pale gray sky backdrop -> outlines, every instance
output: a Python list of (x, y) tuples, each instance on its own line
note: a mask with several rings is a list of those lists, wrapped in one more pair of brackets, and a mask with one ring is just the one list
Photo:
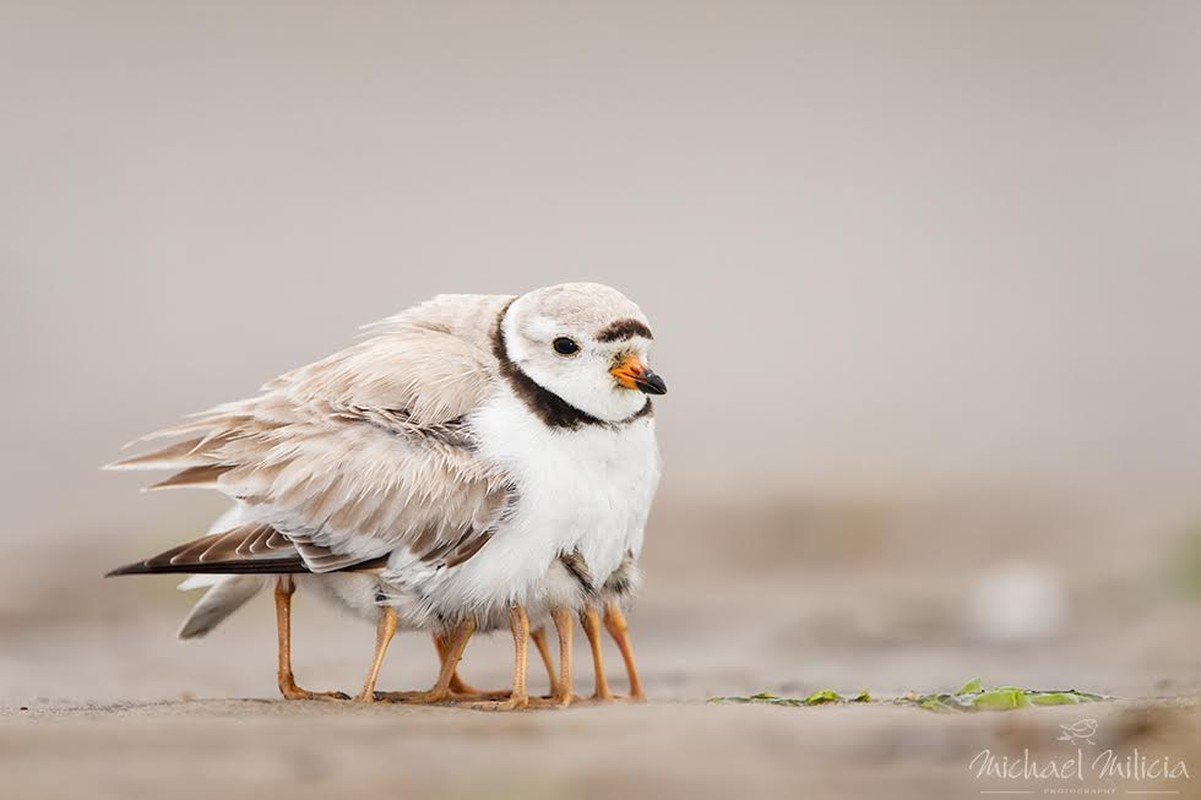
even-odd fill
[(404, 3), (72, 2), (0, 2), (0, 227), (3, 471), (8, 531), (25, 549), (52, 538), (116, 535), (213, 498), (136, 496), (137, 480), (96, 471), (128, 438), (255, 389), (266, 378), (344, 346), (360, 325), (440, 292), (514, 292), (563, 280), (596, 279), (620, 287), (646, 309), (658, 332), (656, 365), (672, 387), (658, 414), (668, 466), (666, 498), (710, 493), (933, 494), (1013, 486), (1105, 503), (1120, 494), (1182, 516), (1201, 507), (1201, 320), (1201, 4), (1185, 2)]

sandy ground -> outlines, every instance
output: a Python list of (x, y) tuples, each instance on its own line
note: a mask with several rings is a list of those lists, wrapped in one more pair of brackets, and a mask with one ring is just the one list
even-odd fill
[[(970, 762), (984, 749), (1019, 757), (1027, 746), (1038, 757), (1061, 757), (1075, 748), (1054, 741), (1062, 724), (1080, 719), (1078, 708), (949, 718), (895, 707), (791, 709), (655, 703), (640, 707), (592, 708), (502, 716), (445, 709), (334, 707), (326, 704), (239, 700), (65, 708), (20, 721), (9, 716), (0, 727), (7, 797), (257, 797), (378, 796), (381, 790), (400, 796), (498, 797), (765, 796), (972, 797), (984, 790), (1053, 786), (1058, 782), (977, 778)], [(1142, 750), (1199, 765), (1197, 710), (1133, 710), (1112, 706), (1089, 710), (1101, 732), (1086, 752)], [(1181, 790), (1183, 796), (1197, 796), (1192, 781), (1092, 779), (1067, 785)]]
[[(1095, 601), (1088, 580), (1076, 588), (1077, 607), (1094, 609), (1054, 639), (1004, 645), (978, 640), (954, 619), (953, 586), (918, 575), (835, 571), (794, 579), (654, 584), (632, 617), (651, 703), (507, 714), (440, 708), (279, 701), (273, 698), (273, 623), (267, 598), (259, 598), (207, 641), (178, 643), (171, 636), (189, 597), (171, 591), (165, 579), (102, 584), (118, 602), (69, 617), (7, 622), (0, 666), (0, 770), (4, 797), (257, 797), (376, 796), (522, 797), (731, 796), (973, 797), (984, 791), (1112, 789), (1115, 794), (1151, 790), (1201, 797), (1201, 658), (1190, 634), (1201, 626), (1201, 608), (1169, 599), (1109, 607)], [(1121, 696), (1121, 701), (1083, 707), (951, 716), (891, 705), (796, 708), (708, 704), (711, 696), (761, 691), (796, 694), (827, 688), (891, 698), (907, 692), (953, 689), (975, 674), (991, 684), (1083, 689)], [(971, 760), (985, 748), (1000, 757), (1062, 758), (1076, 747), (1056, 740), (1062, 725), (1088, 718), (1099, 720), (1094, 743), (1080, 745), (1089, 759), (1107, 749), (1187, 762), (1191, 780), (1134, 779), (1087, 774), (1082, 782), (977, 777)], [(309, 688), (355, 688), (370, 653), (372, 631), (298, 595), (295, 626), (297, 679)], [(382, 684), (406, 688), (428, 684), (434, 670), (433, 649), (423, 637), (408, 633), (395, 644)], [(473, 642), (463, 672), (474, 683), (503, 686), (510, 652), (500, 637)], [(579, 678), (585, 689), (591, 677), (585, 664)]]

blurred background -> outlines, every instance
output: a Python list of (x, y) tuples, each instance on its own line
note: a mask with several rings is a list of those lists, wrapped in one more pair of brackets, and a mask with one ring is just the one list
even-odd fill
[[(1182, 2), (317, 3), (7, 2), (0, 2), (0, 231), (4, 544), (0, 573), (0, 703), (107, 701), (172, 697), (274, 695), (271, 605), (260, 599), (206, 642), (177, 645), (172, 631), (194, 597), (175, 593), (169, 578), (101, 580), (103, 571), (199, 534), (225, 507), (219, 497), (187, 492), (138, 495), (142, 476), (100, 473), (125, 442), (195, 411), (253, 393), (264, 380), (345, 346), (359, 326), (441, 292), (512, 293), (571, 279), (611, 283), (641, 304), (656, 329), (655, 367), (671, 385), (657, 416), (667, 470), (644, 553), (649, 586), (633, 621), (651, 693), (685, 700), (744, 691), (952, 689), (969, 676), (1144, 696), (1201, 690), (1201, 654), (1189, 642), (1201, 621), (1201, 362), (1201, 147), (1201, 5)], [(300, 682), (350, 688), (365, 669), (372, 633), (299, 598), (296, 625)], [(432, 647), (421, 641), (387, 665), (395, 684), (420, 683), (432, 674)], [(468, 677), (504, 682), (509, 657), (502, 641), (468, 653)]]

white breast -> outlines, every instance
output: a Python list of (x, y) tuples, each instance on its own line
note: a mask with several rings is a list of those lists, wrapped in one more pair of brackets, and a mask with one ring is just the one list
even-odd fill
[(513, 476), (518, 497), (512, 514), (500, 525), (490, 541), (478, 553), (458, 567), (423, 576), (421, 591), (436, 609), (452, 615), (466, 606), (485, 614), (519, 601), (535, 613), (564, 599), (547, 576), (560, 553), (580, 552), (597, 587), (619, 566), (626, 551), (640, 551), (642, 533), (661, 471), (651, 416), (620, 427), (585, 426), (575, 429), (552, 429), (531, 414), (517, 398), (503, 391), (473, 414), (471, 423), (480, 441), (479, 457), (500, 463)]

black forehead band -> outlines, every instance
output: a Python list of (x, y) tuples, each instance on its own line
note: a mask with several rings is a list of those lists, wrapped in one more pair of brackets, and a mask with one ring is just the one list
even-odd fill
[(631, 317), (614, 321), (597, 333), (596, 338), (598, 342), (612, 342), (626, 340), (639, 336), (649, 339), (653, 339), (653, 335), (649, 327), (644, 323)]

